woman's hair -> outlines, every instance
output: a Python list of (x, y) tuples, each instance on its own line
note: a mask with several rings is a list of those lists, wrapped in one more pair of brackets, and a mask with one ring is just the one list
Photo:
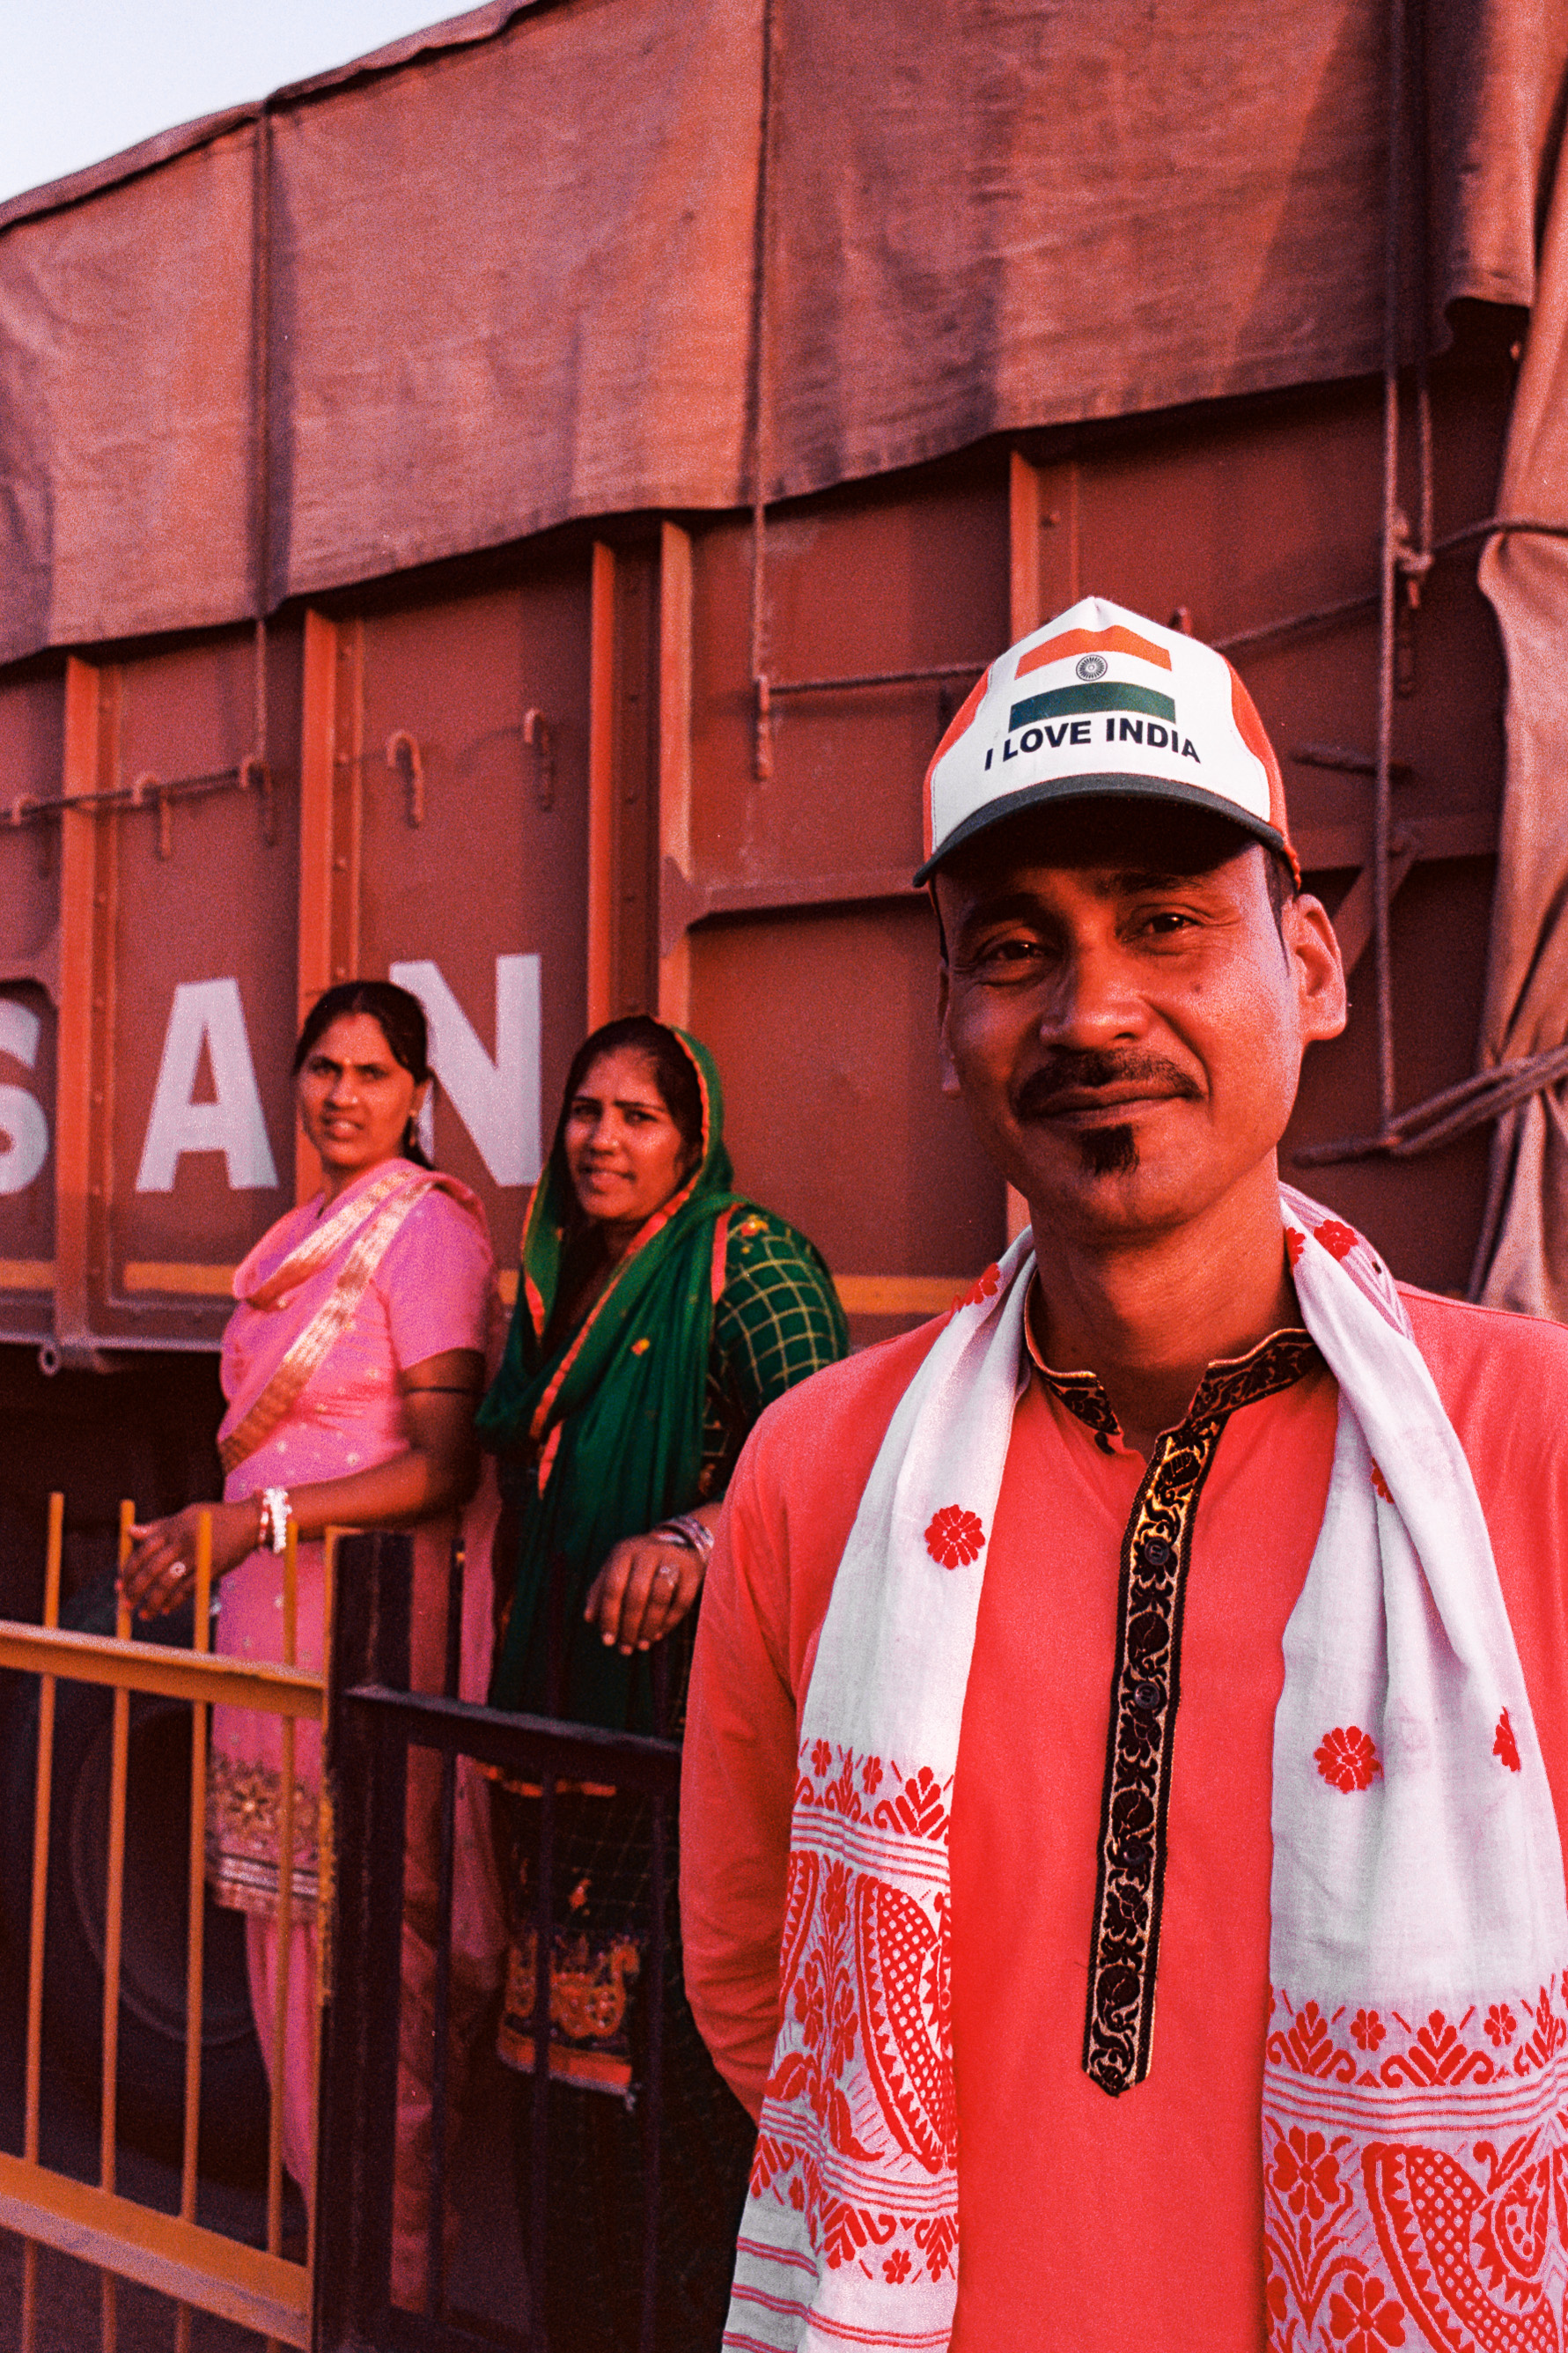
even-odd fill
[(660, 1099), (679, 1133), (692, 1167), (700, 1158), (703, 1143), (703, 1109), (701, 1091), (694, 1065), (672, 1029), (647, 1015), (634, 1015), (612, 1020), (591, 1034), (574, 1054), (566, 1082), (553, 1151), (563, 1154), (566, 1114), (594, 1063), (605, 1055), (626, 1050), (641, 1055), (650, 1066)]
[[(291, 1075), (298, 1076), (307, 1059), (327, 1029), (339, 1018), (363, 1014), (375, 1020), (395, 1060), (421, 1085), (430, 1079), (427, 1023), (424, 1008), (416, 996), (390, 981), (352, 980), (331, 987), (315, 1002), (302, 1025), (291, 1064)], [(426, 1168), (432, 1165), (418, 1140), (415, 1119), (409, 1118), (401, 1145), (402, 1156)]]

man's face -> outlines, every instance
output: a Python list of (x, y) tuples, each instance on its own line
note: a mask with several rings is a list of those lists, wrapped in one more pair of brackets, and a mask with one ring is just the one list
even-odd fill
[(1341, 1030), (1346, 1012), (1342, 972), (1328, 916), (1314, 899), (1288, 902), (1278, 923), (1268, 897), (1267, 855), (1233, 828), (1108, 801), (1017, 819), (984, 837), (935, 879), (947, 949), (940, 1007), (942, 1044), (983, 1146), (1052, 1231), (1088, 1245), (1171, 1230), (1197, 1218), (1260, 1169), (1268, 1173), (1294, 1101), (1305, 1044)]

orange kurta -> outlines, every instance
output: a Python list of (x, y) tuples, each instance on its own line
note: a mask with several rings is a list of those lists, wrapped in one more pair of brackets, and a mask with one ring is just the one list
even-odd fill
[[(1265, 2345), (1259, 2103), (1268, 1989), (1271, 1756), (1283, 1630), (1304, 1580), (1328, 1492), (1337, 1409), (1336, 1384), (1324, 1369), (1236, 1414), (1225, 1430), (1197, 1508), (1183, 1642), (1152, 2073), (1114, 2101), (1082, 2074), (1080, 2058), (1122, 1534), (1144, 1466), (1125, 1448), (1107, 1454), (1037, 1376), (1019, 1406), (991, 1541), (963, 1721), (952, 1816), (953, 2045), (958, 2110), (961, 2254), (954, 2353), (1257, 2353)], [(686, 1741), (682, 1828), (686, 1988), (721, 2068), (755, 2114), (776, 2032), (779, 1938), (798, 1724), (836, 1567), (893, 1407), (936, 1335), (931, 1326), (819, 1375), (768, 1412), (740, 1462), (704, 1597)], [(1568, 1801), (1568, 1332), (1405, 1292), (1412, 1324), (1477, 1480), (1561, 1820)]]

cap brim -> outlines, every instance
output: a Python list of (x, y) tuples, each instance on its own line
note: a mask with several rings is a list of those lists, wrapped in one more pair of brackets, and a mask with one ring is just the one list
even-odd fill
[(1290, 860), (1290, 847), (1280, 829), (1220, 796), (1181, 780), (1119, 772), (1081, 774), (1046, 781), (984, 805), (958, 825), (916, 871), (911, 887), (923, 887), (949, 857), (964, 843), (1022, 813), (1046, 805), (1119, 798), (1163, 801), (1196, 809), (1226, 820), (1248, 837)]

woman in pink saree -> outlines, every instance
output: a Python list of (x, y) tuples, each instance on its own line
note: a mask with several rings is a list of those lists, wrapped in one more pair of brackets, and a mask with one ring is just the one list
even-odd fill
[[(416, 997), (388, 983), (346, 983), (323, 995), (306, 1021), (293, 1062), (301, 1124), (323, 1166), (323, 1191), (275, 1223), (239, 1268), (223, 1352), (225, 1500), (212, 1510), (214, 1577), (221, 1577), (216, 1650), (273, 1662), (284, 1658), (282, 1551), (290, 1520), (298, 1535), (298, 1665), (321, 1672), (325, 1614), (323, 1535), (328, 1526), (416, 1527), (412, 1673), (416, 1688), (442, 1688), (451, 1541), (460, 1517), (466, 1549), (459, 1697), (484, 1699), (491, 1632), (489, 1556), (498, 1505), (492, 1479), (481, 1481), (471, 1421), (499, 1335), (493, 1261), (481, 1206), (466, 1187), (425, 1164), (414, 1125), (429, 1080), (424, 1013)], [(208, 1882), (217, 1901), (246, 1913), (252, 2006), (269, 2073), (283, 1949), (278, 1917), (284, 1802), (280, 1719), (220, 1707), (214, 1715), (207, 1830)], [(423, 2301), (429, 2175), (438, 1762), (431, 1752), (410, 1757), (392, 2294), (402, 2304)], [(283, 2159), (310, 2202), (314, 2189), (313, 2021), (320, 1738), (313, 1726), (297, 1728), (282, 2102)], [(450, 2114), (456, 2116), (468, 2052), (500, 1978), (506, 1941), (488, 1832), (488, 1785), (467, 1765), (459, 1767), (451, 1984)], [(140, 1615), (158, 1615), (191, 1589), (199, 1506), (136, 1530), (122, 1587)]]

